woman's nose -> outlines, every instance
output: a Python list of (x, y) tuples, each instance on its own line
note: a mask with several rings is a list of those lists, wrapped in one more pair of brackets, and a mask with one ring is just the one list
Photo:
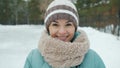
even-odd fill
[(66, 34), (66, 29), (64, 27), (60, 27), (59, 29), (59, 33), (63, 35), (64, 34)]

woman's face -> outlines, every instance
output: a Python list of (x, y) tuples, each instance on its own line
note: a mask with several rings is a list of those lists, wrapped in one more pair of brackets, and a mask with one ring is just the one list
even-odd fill
[(74, 35), (75, 29), (74, 24), (73, 26), (73, 22), (68, 21), (70, 20), (62, 19), (58, 19), (60, 20), (56, 20), (52, 22), (51, 23), (49, 26), (49, 32), (51, 37), (59, 39), (66, 42), (70, 42), (72, 39)]

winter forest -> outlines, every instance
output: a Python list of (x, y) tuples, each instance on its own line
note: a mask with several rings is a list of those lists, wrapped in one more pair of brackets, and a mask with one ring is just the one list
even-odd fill
[[(28, 54), (33, 48), (37, 48), (38, 42), (42, 31), (44, 27), (43, 28), (44, 20), (44, 14), (49, 3), (54, 0), (0, 0), (0, 68), (23, 68), (26, 57)], [(91, 44), (90, 48), (94, 50), (101, 56), (105, 63), (106, 67), (107, 68), (120, 68), (120, 53), (119, 55), (120, 49), (120, 0), (71, 0), (76, 6), (78, 11), (79, 17), (79, 29), (83, 29), (87, 33), (88, 37), (90, 40)]]
[[(78, 10), (80, 20), (80, 24), (78, 25), (83, 26), (90, 26), (99, 30), (101, 30), (105, 32), (107, 32), (107, 28), (108, 29), (112, 31), (108, 32), (116, 35), (119, 35), (120, 27), (120, 0), (71, 0), (76, 6)], [(43, 24), (45, 9), (46, 9), (48, 5), (52, 0), (0, 0), (0, 24), (7, 25), (11, 25), (28, 24)]]

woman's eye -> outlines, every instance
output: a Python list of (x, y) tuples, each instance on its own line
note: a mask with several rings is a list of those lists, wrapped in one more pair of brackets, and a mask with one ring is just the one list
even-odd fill
[(66, 25), (66, 26), (70, 26), (73, 25), (69, 23), (67, 24)]
[(58, 24), (54, 24), (56, 23), (52, 24), (52, 26), (58, 26)]

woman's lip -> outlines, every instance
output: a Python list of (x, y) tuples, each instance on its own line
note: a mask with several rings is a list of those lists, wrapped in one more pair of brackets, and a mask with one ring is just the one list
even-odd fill
[(63, 41), (64, 41), (68, 38), (65, 36), (58, 36), (57, 38)]

